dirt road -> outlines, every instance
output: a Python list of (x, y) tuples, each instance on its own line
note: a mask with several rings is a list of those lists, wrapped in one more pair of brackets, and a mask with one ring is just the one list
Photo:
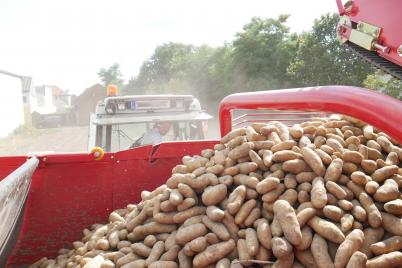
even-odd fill
[(0, 139), (0, 155), (24, 155), (28, 153), (35, 152), (85, 152), (87, 149), (88, 126), (82, 127), (68, 127), (44, 129), (35, 129), (29, 132), (12, 135), (7, 138)]

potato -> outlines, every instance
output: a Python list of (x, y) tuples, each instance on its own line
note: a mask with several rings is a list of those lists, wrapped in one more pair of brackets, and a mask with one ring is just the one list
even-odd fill
[(328, 154), (332, 155), (335, 151), (334, 150), (333, 148), (325, 144), (326, 145), (323, 145), (319, 148)]
[(373, 196), (376, 201), (382, 202), (384, 203), (398, 198), (400, 194), (398, 184), (392, 179), (387, 179), (382, 186), (379, 187)]
[(274, 177), (269, 177), (261, 181), (256, 185), (256, 189), (258, 193), (263, 194), (264, 194), (276, 188), (280, 183), (279, 179)]
[(352, 163), (360, 165), (364, 158), (363, 155), (356, 151), (344, 151), (342, 155), (342, 158), (344, 162), (352, 162)]
[(301, 251), (307, 250), (311, 245), (311, 244), (313, 237), (313, 233), (311, 228), (307, 225), (306, 225), (301, 229), (302, 237), (302, 243), (294, 247), (298, 250)]
[(156, 261), (152, 263), (147, 267), (152, 268), (178, 268), (178, 264), (176, 262), (172, 261)]
[(342, 153), (344, 149), (343, 148), (343, 147), (339, 141), (333, 138), (329, 138), (328, 140), (327, 138), (326, 145), (327, 145), (332, 148), (335, 152), (339, 152)]
[(357, 251), (351, 256), (351, 257), (346, 267), (347, 268), (366, 268), (367, 256), (361, 252)]
[(382, 216), (378, 209), (375, 205), (373, 201), (367, 194), (363, 192), (359, 196), (359, 200), (364, 209), (365, 209), (367, 213), (368, 221), (371, 227), (376, 228), (380, 226), (383, 221)]
[(361, 230), (355, 229), (350, 233), (346, 236), (345, 240), (341, 243), (336, 253), (336, 255), (334, 261), (335, 268), (341, 268), (346, 266), (349, 261), (350, 257), (354, 254), (353, 253), (359, 250), (363, 244), (364, 238), (364, 234)]
[(162, 261), (175, 261), (177, 259), (179, 251), (180, 251), (180, 247), (177, 245), (175, 245), (172, 247), (161, 256), (160, 259)]
[(295, 251), (295, 256), (298, 261), (304, 265), (304, 267), (317, 267), (316, 263), (315, 262), (314, 258), (310, 250), (300, 251), (296, 250), (298, 251)]
[(311, 191), (312, 187), (311, 183), (307, 182), (304, 182), (302, 183), (297, 186), (297, 190), (300, 191), (312, 192)]
[(295, 141), (291, 140), (287, 140), (276, 144), (273, 147), (272, 145), (271, 151), (274, 153), (281, 151), (288, 150), (293, 149), (291, 148), (297, 144)]
[(283, 229), (282, 231), (281, 226), (279, 222), (277, 217), (274, 216), (272, 221), (270, 227), (272, 234), (274, 237), (278, 237), (283, 235)]
[(271, 249), (272, 234), (271, 231), (270, 227), (267, 220), (263, 219), (259, 221), (257, 227), (257, 236), (259, 241), (261, 245), (267, 249)]
[(238, 136), (245, 136), (246, 134), (246, 129), (244, 128), (238, 128), (240, 129), (236, 129), (232, 130), (223, 137), (221, 139), (221, 144), (225, 144), (227, 143), (234, 138)]
[(294, 254), (289, 254), (288, 256), (281, 259), (277, 259), (273, 265), (270, 267), (275, 268), (291, 268), (294, 262)]
[[(331, 156), (322, 150), (320, 149), (315, 149), (316, 154), (320, 157), (324, 165), (329, 165), (333, 161)], [(325, 143), (325, 139), (323, 142)], [(320, 145), (319, 147), (321, 147)]]
[(177, 223), (182, 223), (189, 218), (193, 217), (194, 216), (200, 215), (205, 213), (206, 209), (205, 207), (193, 207), (186, 210), (180, 212), (176, 214), (173, 218), (174, 222)]
[(164, 250), (164, 242), (162, 241), (157, 241), (152, 248), (148, 257), (146, 260), (146, 266), (150, 266), (150, 265), (158, 260), (159, 260), (160, 256), (163, 254)]
[(379, 184), (377, 182), (373, 181), (369, 181), (365, 186), (365, 190), (367, 193), (372, 195), (375, 194), (379, 187)]
[(228, 155), (231, 159), (236, 160), (245, 157), (249, 155), (249, 151), (253, 149), (254, 145), (254, 144), (250, 142), (248, 142), (241, 144), (242, 145), (236, 147), (230, 151), (229, 151)]
[(274, 203), (274, 213), (277, 218), (286, 239), (292, 244), (297, 246), (301, 243), (302, 237), (300, 227), (296, 214), (294, 210), (288, 202), (284, 200), (279, 200)]
[(238, 212), (235, 217), (235, 223), (239, 225), (239, 224), (243, 223), (252, 210), (257, 204), (256, 200), (254, 199), (250, 199), (243, 204)]
[(233, 250), (235, 246), (235, 244), (234, 240), (230, 239), (229, 241), (222, 242), (208, 246), (204, 251), (196, 255), (193, 260), (193, 266), (196, 267), (205, 267), (218, 261), (223, 258)]
[(230, 259), (226, 258), (225, 258), (221, 259), (221, 260), (217, 262), (216, 267), (217, 268), (230, 268), (231, 264), (231, 263)]
[(363, 230), (364, 234), (364, 241), (362, 246), (360, 250), (363, 253), (368, 257), (366, 258), (371, 258), (372, 254), (372, 251), (370, 250), (370, 246), (375, 243), (379, 241), (383, 238), (384, 234), (384, 232), (383, 228), (367, 228)]
[(198, 223), (179, 229), (175, 237), (176, 244), (183, 245), (192, 240), (198, 237), (205, 235), (207, 232), (205, 225), (201, 223)]
[(297, 219), (299, 223), (300, 227), (302, 227), (313, 217), (317, 214), (317, 210), (313, 208), (306, 208), (297, 213)]
[(382, 268), (386, 267), (388, 268), (397, 267), (401, 267), (402, 265), (402, 252), (397, 251), (389, 253), (385, 254), (384, 254), (374, 258), (367, 261), (366, 266), (368, 268)]
[(212, 206), (208, 206), (206, 210), (206, 213), (209, 218), (213, 221), (219, 221), (223, 219), (224, 217), (224, 211), (219, 208), (220, 207)]
[(351, 176), (350, 175), (352, 181), (359, 185), (361, 185), (363, 186), (367, 184), (371, 179), (371, 178), (362, 172), (358, 171), (356, 171), (352, 173)]
[(342, 209), (348, 211), (352, 210), (353, 208), (353, 203), (347, 200), (339, 200), (338, 202), (338, 206)]
[(337, 199), (341, 200), (346, 198), (347, 194), (343, 188), (336, 183), (332, 181), (327, 181), (326, 184), (326, 188), (328, 192), (334, 195)]
[(272, 125), (266, 125), (262, 127), (261, 127), (258, 132), (263, 135), (268, 135), (273, 132), (279, 133), (279, 129), (276, 126)]
[(202, 195), (202, 200), (205, 205), (208, 206), (219, 204), (226, 196), (227, 192), (227, 186), (223, 184), (218, 184), (218, 185), (207, 187), (204, 191)]
[(179, 250), (178, 259), (180, 267), (186, 268), (190, 268), (192, 267), (192, 263), (191, 258), (185, 255), (183, 250), (181, 250), (180, 252)]
[(227, 209), (229, 213), (233, 215), (237, 213), (242, 205), (246, 196), (246, 187), (243, 185), (239, 185), (241, 186), (236, 187), (229, 196), (228, 198), (228, 202)]
[(377, 168), (377, 163), (375, 161), (371, 160), (364, 160), (361, 162), (361, 166), (365, 172), (365, 173), (370, 174), (372, 174)]
[(275, 143), (274, 142), (269, 140), (264, 140), (266, 141), (255, 141), (251, 142), (253, 143), (254, 150), (258, 151), (261, 150), (270, 150)]
[(390, 142), (388, 138), (383, 136), (379, 136), (376, 140), (380, 146), (384, 149), (385, 152), (390, 153), (392, 152), (394, 145)]
[(279, 184), (275, 189), (270, 191), (266, 193), (262, 196), (262, 201), (264, 202), (271, 203), (277, 200), (280, 195), (284, 192), (286, 188), (283, 184)]
[(390, 201), (384, 204), (384, 207), (385, 211), (389, 213), (397, 216), (401, 216), (402, 214), (402, 200), (400, 199), (396, 199), (391, 201)]
[(301, 138), (303, 134), (303, 128), (298, 124), (296, 124), (292, 126), (289, 130), (289, 132), (292, 137), (292, 138), (296, 139), (296, 140)]
[(303, 135), (299, 140), (298, 146), (300, 149), (311, 145), (312, 144), (310, 138), (306, 136), (308, 135)]
[(247, 227), (249, 227), (253, 225), (255, 221), (259, 219), (261, 215), (261, 209), (259, 207), (255, 207), (250, 213), (247, 217), (244, 222), (244, 225)]
[(324, 177), (325, 181), (336, 181), (338, 180), (342, 173), (343, 163), (342, 159), (338, 158), (334, 160), (333, 160), (331, 164), (329, 166), (326, 172)]
[(354, 218), (351, 214), (345, 213), (347, 214), (343, 215), (340, 221), (341, 225), (341, 231), (344, 233), (348, 233), (353, 227), (354, 222)]
[(190, 243), (186, 244), (187, 247), (187, 244), (189, 248), (192, 252), (197, 253), (204, 251), (208, 244), (207, 245), (207, 241), (205, 237), (199, 237), (195, 239), (189, 242)]
[(402, 249), (402, 237), (400, 236), (393, 236), (387, 239), (370, 245), (370, 249), (375, 255), (379, 255), (393, 252)]
[(283, 194), (279, 196), (277, 200), (285, 200), (292, 206), (294, 206), (296, 204), (298, 197), (297, 191), (296, 191), (293, 189), (287, 189)]
[(331, 220), (336, 222), (340, 222), (342, 217), (344, 216), (344, 211), (343, 213), (342, 209), (336, 206), (331, 205), (327, 205), (323, 208), (323, 212), (325, 216), (325, 217)]
[(317, 233), (328, 240), (338, 244), (342, 243), (344, 241), (345, 237), (341, 230), (334, 224), (328, 221), (322, 219), (316, 216), (313, 217), (313, 218), (308, 221), (308, 225)]
[(304, 157), (302, 155), (291, 150), (281, 150), (283, 151), (278, 151), (273, 154), (272, 159), (273, 161), (278, 162), (283, 162), (288, 160), (301, 159)]
[(247, 248), (248, 254), (251, 256), (256, 256), (259, 250), (259, 242), (257, 236), (257, 232), (252, 228), (247, 228), (245, 232), (245, 237)]
[(310, 195), (307, 191), (301, 190), (300, 192), (299, 190), (298, 197), (298, 201), (301, 205), (301, 203), (309, 202), (310, 200)]
[(390, 165), (392, 166), (386, 166), (376, 170), (371, 176), (373, 180), (377, 182), (381, 182), (390, 177), (398, 172), (398, 166), (394, 165)]
[(293, 160), (289, 160), (284, 162), (282, 166), (283, 171), (289, 172), (295, 174), (297, 174), (304, 171), (308, 171), (311, 170), (307, 164), (306, 163), (306, 162), (300, 159), (295, 159)]
[(229, 240), (231, 236), (230, 235), (229, 231), (227, 229), (224, 224), (217, 222), (212, 221), (206, 216), (205, 215), (202, 219), (202, 221), (206, 227), (216, 234), (219, 239), (224, 240)]
[(312, 241), (311, 246), (311, 251), (314, 258), (316, 264), (318, 268), (334, 268), (334, 264), (329, 254), (328, 250), (328, 246), (327, 242), (324, 238), (317, 234), (315, 234)]
[(222, 223), (223, 223), (230, 234), (231, 238), (235, 240), (237, 239), (237, 233), (239, 229), (239, 228), (235, 223), (234, 219), (232, 215), (226, 211), (225, 212), (225, 216), (222, 221)]
[(325, 174), (326, 170), (324, 165), (321, 159), (317, 154), (317, 153), (313, 151), (313, 150), (307, 147), (303, 148), (302, 149), (302, 154), (305, 161), (317, 175), (323, 177)]
[(382, 227), (388, 232), (394, 235), (402, 236), (402, 220), (400, 217), (396, 217), (390, 214), (381, 212), (382, 220)]
[(313, 181), (312, 185), (311, 196), (311, 201), (314, 207), (318, 209), (320, 209), (324, 207), (327, 203), (327, 197), (326, 190), (324, 186), (324, 181), (322, 177), (316, 177)]
[(285, 257), (291, 254), (293, 249), (292, 245), (284, 238), (278, 237), (274, 237), (272, 240), (272, 251), (274, 256), (280, 259), (281, 258)]
[(288, 189), (294, 189), (296, 188), (298, 184), (295, 177), (297, 177), (293, 174), (288, 174), (285, 176), (284, 183), (285, 187)]

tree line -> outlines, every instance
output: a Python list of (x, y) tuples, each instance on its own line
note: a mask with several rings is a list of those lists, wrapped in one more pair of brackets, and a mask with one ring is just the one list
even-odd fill
[(179, 43), (167, 43), (157, 47), (151, 57), (144, 61), (138, 74), (124, 84), (118, 63), (108, 68), (102, 68), (98, 73), (104, 85), (111, 83), (117, 84), (122, 88), (124, 94), (162, 94), (166, 93), (181, 94), (192, 94), (204, 101), (216, 102), (231, 93), (249, 91), (281, 89), (286, 88), (323, 85), (349, 85), (380, 89), (387, 94), (398, 97), (402, 87), (402, 83), (392, 78), (384, 78), (383, 74), (361, 59), (338, 41), (335, 29), (339, 18), (337, 14), (325, 14), (315, 21), (311, 30), (300, 34), (292, 33), (286, 25), (289, 15), (282, 15), (275, 19), (271, 18), (254, 18), (237, 33), (233, 41), (226, 43), (219, 47), (211, 47), (206, 45), (198, 46)]

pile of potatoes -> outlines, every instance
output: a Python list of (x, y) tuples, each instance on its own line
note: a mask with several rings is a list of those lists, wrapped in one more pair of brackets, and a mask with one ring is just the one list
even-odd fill
[(288, 127), (280, 122), (258, 123), (231, 131), (212, 149), (204, 149), (200, 155), (183, 157), (181, 164), (174, 167), (171, 176), (166, 183), (151, 192), (143, 191), (141, 203), (111, 212), (107, 225), (95, 224), (91, 230), (85, 229), (83, 240), (74, 242), (72, 250), (62, 249), (56, 259), (43, 258), (30, 267), (138, 268), (213, 267), (289, 267), (350, 268), (367, 267), (371, 268), (402, 267), (402, 197), (399, 189), (402, 185), (402, 149), (387, 135), (356, 119), (344, 116), (333, 115)]

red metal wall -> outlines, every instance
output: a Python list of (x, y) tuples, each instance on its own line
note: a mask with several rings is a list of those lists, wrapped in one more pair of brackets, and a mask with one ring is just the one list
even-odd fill
[[(102, 160), (96, 162), (91, 155), (84, 154), (78, 155), (51, 155), (41, 157), (41, 162), (33, 177), (30, 191), (28, 195), (20, 234), (12, 253), (8, 260), (7, 267), (23, 267), (44, 256), (55, 256), (59, 248), (66, 247), (71, 247), (71, 242), (82, 238), (82, 230), (94, 223), (105, 223), (110, 212), (115, 209), (124, 207), (129, 203), (139, 202), (141, 190), (151, 190), (163, 183), (170, 177), (172, 167), (179, 163), (184, 155), (190, 155), (199, 154), (202, 149), (212, 148), (216, 141), (203, 141), (201, 142), (180, 142), (164, 143), (155, 147), (147, 146), (111, 154), (106, 154)], [(25, 157), (13, 157), (9, 158), (0, 158), (0, 178), (5, 177), (25, 161)]]

